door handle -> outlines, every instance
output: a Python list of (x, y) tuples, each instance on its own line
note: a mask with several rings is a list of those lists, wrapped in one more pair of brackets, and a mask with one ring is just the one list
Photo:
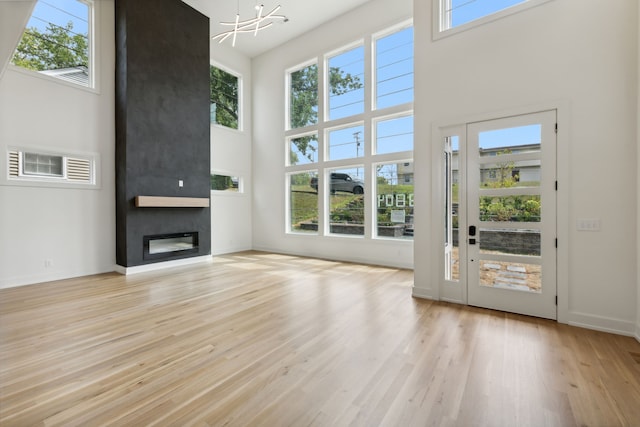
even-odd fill
[(475, 245), (476, 243), (476, 239), (474, 238), (470, 238), (469, 240), (469, 244), (471, 245)]

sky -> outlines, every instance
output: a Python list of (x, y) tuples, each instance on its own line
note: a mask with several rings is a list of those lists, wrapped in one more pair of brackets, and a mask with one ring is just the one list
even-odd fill
[(479, 137), (479, 146), (483, 149), (516, 146), (531, 144), (541, 144), (541, 125), (539, 124), (507, 128), (494, 130), (490, 131), (480, 132)]
[(47, 27), (49, 22), (59, 26), (64, 27), (70, 20), (73, 24), (73, 32), (80, 34), (88, 34), (88, 6), (76, 0), (38, 0), (31, 18), (27, 26), (36, 28), (42, 31)]
[(452, 22), (452, 27), (455, 27), (490, 14), (507, 8), (514, 5), (525, 2), (527, 0), (451, 0)]

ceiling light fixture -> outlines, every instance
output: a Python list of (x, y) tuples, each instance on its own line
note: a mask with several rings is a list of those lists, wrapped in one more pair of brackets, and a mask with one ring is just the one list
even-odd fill
[(282, 7), (280, 5), (276, 6), (272, 11), (264, 15), (263, 16), (264, 5), (255, 3), (256, 17), (251, 19), (244, 20), (240, 21), (239, 6), (239, 0), (238, 1), (237, 12), (236, 17), (234, 22), (220, 22), (221, 25), (226, 26), (232, 26), (233, 29), (223, 32), (212, 37), (212, 40), (219, 39), (218, 43), (222, 43), (228, 38), (233, 36), (231, 45), (235, 47), (236, 38), (238, 33), (253, 33), (255, 37), (259, 31), (267, 28), (273, 25), (273, 23), (278, 21), (287, 22), (288, 18), (283, 15), (278, 15), (274, 14)]

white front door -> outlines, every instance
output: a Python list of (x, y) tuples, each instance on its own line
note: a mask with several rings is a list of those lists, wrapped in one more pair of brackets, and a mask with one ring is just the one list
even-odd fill
[(465, 245), (466, 261), (467, 303), (471, 305), (546, 318), (556, 319), (556, 111), (543, 112), (466, 124), (466, 147), (460, 147), (465, 159), (461, 178), (466, 180), (465, 193), (459, 197), (466, 209), (464, 228), (459, 230), (460, 246)]

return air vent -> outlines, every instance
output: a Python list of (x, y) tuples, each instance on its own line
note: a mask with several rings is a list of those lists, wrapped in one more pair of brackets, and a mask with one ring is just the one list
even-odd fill
[(89, 183), (92, 181), (91, 161), (87, 159), (67, 158), (67, 179), (70, 181), (77, 181)]
[(48, 187), (98, 188), (99, 164), (99, 154), (85, 152), (69, 153), (59, 150), (53, 150), (46, 148), (8, 147), (6, 154), (6, 161), (7, 171), (4, 177), (0, 176), (0, 184), (9, 185), (20, 185)]
[(19, 152), (13, 150), (8, 152), (8, 165), (9, 167), (8, 172), (8, 176), (14, 178), (19, 176), (20, 171)]

